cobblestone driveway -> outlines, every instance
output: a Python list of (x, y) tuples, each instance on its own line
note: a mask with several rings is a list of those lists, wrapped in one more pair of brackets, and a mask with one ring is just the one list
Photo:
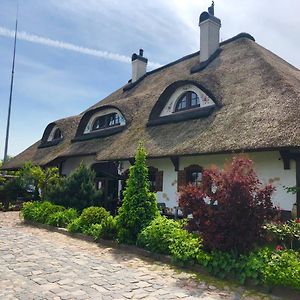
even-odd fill
[(126, 299), (247, 299), (263, 299), (257, 296), (242, 297), (243, 289), (233, 292), (229, 290), (219, 290), (215, 286), (194, 280), (191, 274), (183, 272), (178, 272), (165, 264), (143, 259), (122, 251), (80, 240), (58, 233), (23, 225), (19, 220), (17, 212), (4, 213), (0, 212), (0, 299)]

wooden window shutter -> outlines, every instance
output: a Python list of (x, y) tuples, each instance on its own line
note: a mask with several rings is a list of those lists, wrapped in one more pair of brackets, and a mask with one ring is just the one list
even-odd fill
[(156, 191), (163, 191), (163, 171), (157, 171), (156, 174)]
[(179, 170), (177, 174), (177, 191), (181, 190), (180, 189), (180, 187), (185, 186), (187, 182), (186, 181), (186, 174), (185, 170)]

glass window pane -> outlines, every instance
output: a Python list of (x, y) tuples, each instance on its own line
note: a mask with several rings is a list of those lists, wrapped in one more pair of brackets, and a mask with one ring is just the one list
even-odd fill
[(187, 97), (186, 95), (178, 101), (176, 108), (176, 110), (181, 110), (186, 108), (187, 106)]
[(192, 92), (191, 95), (191, 107), (199, 106), (200, 105), (200, 101), (198, 96), (197, 94)]
[(97, 130), (105, 127), (106, 122), (105, 121), (106, 117), (105, 119), (105, 116), (100, 116), (102, 117), (98, 117), (94, 122), (92, 128), (92, 130)]

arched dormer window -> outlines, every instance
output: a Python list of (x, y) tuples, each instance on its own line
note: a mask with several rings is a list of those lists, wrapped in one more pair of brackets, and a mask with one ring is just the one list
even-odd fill
[(219, 102), (218, 104), (212, 93), (200, 84), (193, 81), (177, 81), (168, 86), (163, 92), (152, 109), (148, 120), (147, 126), (153, 126), (170, 123), (174, 123), (192, 119), (199, 119), (208, 117), (216, 108), (221, 106)]
[(86, 112), (81, 119), (79, 124), (77, 130), (75, 137), (72, 141), (79, 141), (92, 139), (102, 137), (109, 136), (118, 133), (122, 131), (126, 128), (126, 120), (122, 112), (116, 107), (106, 105), (108, 106), (102, 106)]
[(182, 95), (176, 103), (175, 109), (175, 113), (176, 112), (182, 111), (198, 107), (200, 107), (200, 101), (199, 97), (195, 92), (191, 91), (187, 91)]
[(45, 130), (39, 146), (39, 148), (43, 148), (53, 146), (58, 144), (63, 140), (63, 136), (62, 131), (58, 126), (56, 123), (50, 123), (46, 128)]

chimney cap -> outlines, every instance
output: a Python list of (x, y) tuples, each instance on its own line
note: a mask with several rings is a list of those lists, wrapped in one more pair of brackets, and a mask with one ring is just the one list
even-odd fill
[(142, 61), (146, 63), (148, 62), (148, 59), (143, 56), (144, 52), (144, 50), (143, 49), (139, 49), (139, 54), (133, 53), (132, 57), (132, 61), (138, 60)]
[(205, 12), (207, 11), (201, 13), (199, 20), (199, 24), (209, 19), (210, 20), (211, 20), (221, 25), (221, 20), (218, 18), (214, 16), (214, 7), (215, 5), (213, 0), (212, 3), (210, 7), (208, 7), (208, 12)]

